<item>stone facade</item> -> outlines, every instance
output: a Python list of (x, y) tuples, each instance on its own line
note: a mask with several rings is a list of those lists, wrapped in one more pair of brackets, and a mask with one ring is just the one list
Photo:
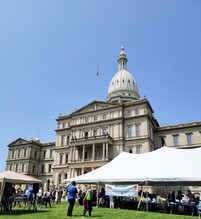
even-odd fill
[(63, 186), (62, 179), (74, 177), (88, 172), (100, 167), (109, 162), (120, 153), (124, 151), (131, 153), (146, 153), (157, 149), (163, 146), (179, 148), (201, 147), (201, 122), (196, 122), (160, 127), (157, 121), (153, 115), (154, 112), (149, 102), (146, 98), (140, 98), (135, 80), (131, 74), (127, 71), (127, 59), (122, 46), (118, 62), (119, 70), (112, 79), (109, 86), (107, 101), (94, 101), (74, 112), (68, 115), (61, 115), (57, 118), (56, 141), (48, 143), (41, 143), (39, 139), (27, 140), (20, 138), (8, 145), (9, 151), (6, 166), (6, 170), (10, 170), (30, 175), (43, 180), (43, 186), (46, 188), (50, 186)]

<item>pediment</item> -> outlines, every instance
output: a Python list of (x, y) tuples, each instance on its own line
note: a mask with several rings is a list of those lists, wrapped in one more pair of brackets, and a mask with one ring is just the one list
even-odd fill
[(117, 105), (117, 104), (105, 102), (98, 101), (94, 101), (87, 105), (74, 112), (73, 114), (82, 113), (90, 112), (98, 110), (110, 108)]
[(21, 138), (18, 138), (18, 139), (14, 141), (8, 145), (9, 147), (23, 145), (28, 143), (30, 142)]

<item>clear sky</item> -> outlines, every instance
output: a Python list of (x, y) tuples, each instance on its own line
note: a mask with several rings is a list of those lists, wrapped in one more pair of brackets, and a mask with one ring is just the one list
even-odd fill
[[(7, 145), (18, 138), (29, 139), (39, 137), (42, 143), (56, 141), (56, 119), (60, 113), (65, 115), (95, 100), (105, 101), (110, 80), (117, 71), (117, 61), (120, 51), (121, 43), (123, 43), (128, 60), (127, 70), (133, 74), (137, 82), (140, 95), (147, 97), (154, 111), (155, 116), (161, 126), (197, 121), (201, 121), (201, 32), (201, 0), (72, 0), (0, 0), (0, 149), (0, 171), (4, 171), (8, 150)], [(99, 64), (99, 75), (97, 79), (96, 72)], [(98, 79), (98, 94), (96, 94), (96, 85)]]

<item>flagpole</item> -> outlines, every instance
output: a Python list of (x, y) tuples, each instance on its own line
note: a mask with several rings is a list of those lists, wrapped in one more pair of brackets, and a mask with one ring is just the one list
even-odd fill
[(97, 75), (96, 84), (96, 100), (98, 100), (98, 83), (99, 69), (99, 64), (97, 67), (96, 77)]

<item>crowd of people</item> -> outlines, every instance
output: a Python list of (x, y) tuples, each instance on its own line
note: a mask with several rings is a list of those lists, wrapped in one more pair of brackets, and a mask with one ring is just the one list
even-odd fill
[(24, 202), (26, 208), (26, 206), (28, 206), (32, 205), (33, 207), (33, 203), (41, 205), (52, 207), (52, 203), (60, 204), (63, 201), (67, 201), (67, 194), (66, 189), (56, 188), (51, 191), (49, 187), (46, 191), (42, 189), (44, 188), (40, 187), (37, 193), (34, 193), (33, 188), (32, 186), (27, 188), (25, 191), (21, 190), (21, 188), (20, 188), (16, 190), (14, 185), (11, 184), (13, 183), (6, 183), (2, 197), (1, 212), (3, 209), (6, 213), (7, 212), (12, 210), (12, 207), (16, 207), (18, 205), (19, 207), (23, 206), (21, 202)]
[(172, 190), (172, 193), (168, 193), (166, 200), (169, 202), (171, 202), (176, 203), (176, 202), (180, 203), (185, 202), (191, 204), (199, 204), (199, 196), (195, 197), (195, 195), (190, 191), (192, 190), (188, 190), (187, 193), (188, 194), (183, 194), (182, 191), (179, 190), (176, 195), (174, 190), (173, 192)]
[[(66, 188), (55, 188), (51, 191), (49, 187), (46, 191), (41, 187), (39, 188), (37, 193), (33, 193), (33, 189), (28, 188), (25, 192), (18, 190), (16, 190), (14, 186), (10, 183), (6, 183), (3, 196), (4, 204), (3, 206), (5, 210), (11, 211), (13, 206), (14, 208), (17, 204), (21, 206), (20, 202), (13, 199), (13, 203), (10, 202), (11, 197), (16, 195), (19, 192), (24, 194), (26, 196), (26, 200), (25, 205), (30, 203), (33, 200), (39, 204), (51, 208), (53, 203), (59, 204), (63, 201), (68, 201), (67, 216), (71, 217), (73, 213), (73, 209), (75, 204), (83, 205), (83, 212), (82, 214), (84, 218), (88, 212), (89, 217), (92, 215), (93, 205), (98, 205), (102, 207), (108, 207), (113, 208), (115, 207), (120, 208), (122, 207), (123, 199), (122, 197), (110, 197), (106, 195), (104, 187), (102, 187), (98, 195), (98, 200), (97, 197), (96, 190), (92, 190), (92, 187), (89, 185), (82, 189), (77, 189), (75, 181), (73, 182)], [(167, 193), (167, 197), (161, 198), (160, 200), (152, 197), (148, 192), (139, 191), (138, 195), (139, 200), (155, 200), (156, 202), (160, 201), (168, 203), (187, 203), (191, 205), (198, 205), (200, 200), (188, 189), (187, 194), (181, 193), (183, 192), (179, 190), (177, 193), (174, 191)]]
[[(88, 211), (89, 216), (91, 216), (92, 208), (92, 202), (94, 194), (90, 185), (83, 190), (79, 189), (79, 194), (75, 182), (72, 182), (72, 184), (66, 188), (60, 189), (62, 188), (56, 188), (52, 190), (51, 191), (49, 187), (46, 191), (45, 189), (44, 191), (42, 187), (39, 188), (37, 193), (34, 193), (33, 188), (34, 187), (29, 187), (24, 191), (20, 190), (16, 190), (14, 186), (10, 183), (6, 183), (3, 195), (3, 203), (5, 203), (1, 206), (3, 207), (5, 211), (11, 211), (13, 206), (14, 207), (18, 204), (20, 208), (22, 206), (21, 205), (20, 201), (14, 201), (17, 199), (15, 199), (20, 193), (22, 196), (27, 198), (24, 201), (25, 206), (30, 204), (31, 203), (35, 202), (40, 205), (44, 205), (46, 207), (50, 206), (49, 207), (51, 208), (53, 203), (59, 204), (63, 201), (68, 201), (69, 203), (67, 211), (67, 216), (72, 216), (73, 209), (76, 202), (77, 202), (77, 204), (83, 205), (83, 215), (84, 217)], [(11, 201), (11, 197), (13, 197), (12, 199)]]

